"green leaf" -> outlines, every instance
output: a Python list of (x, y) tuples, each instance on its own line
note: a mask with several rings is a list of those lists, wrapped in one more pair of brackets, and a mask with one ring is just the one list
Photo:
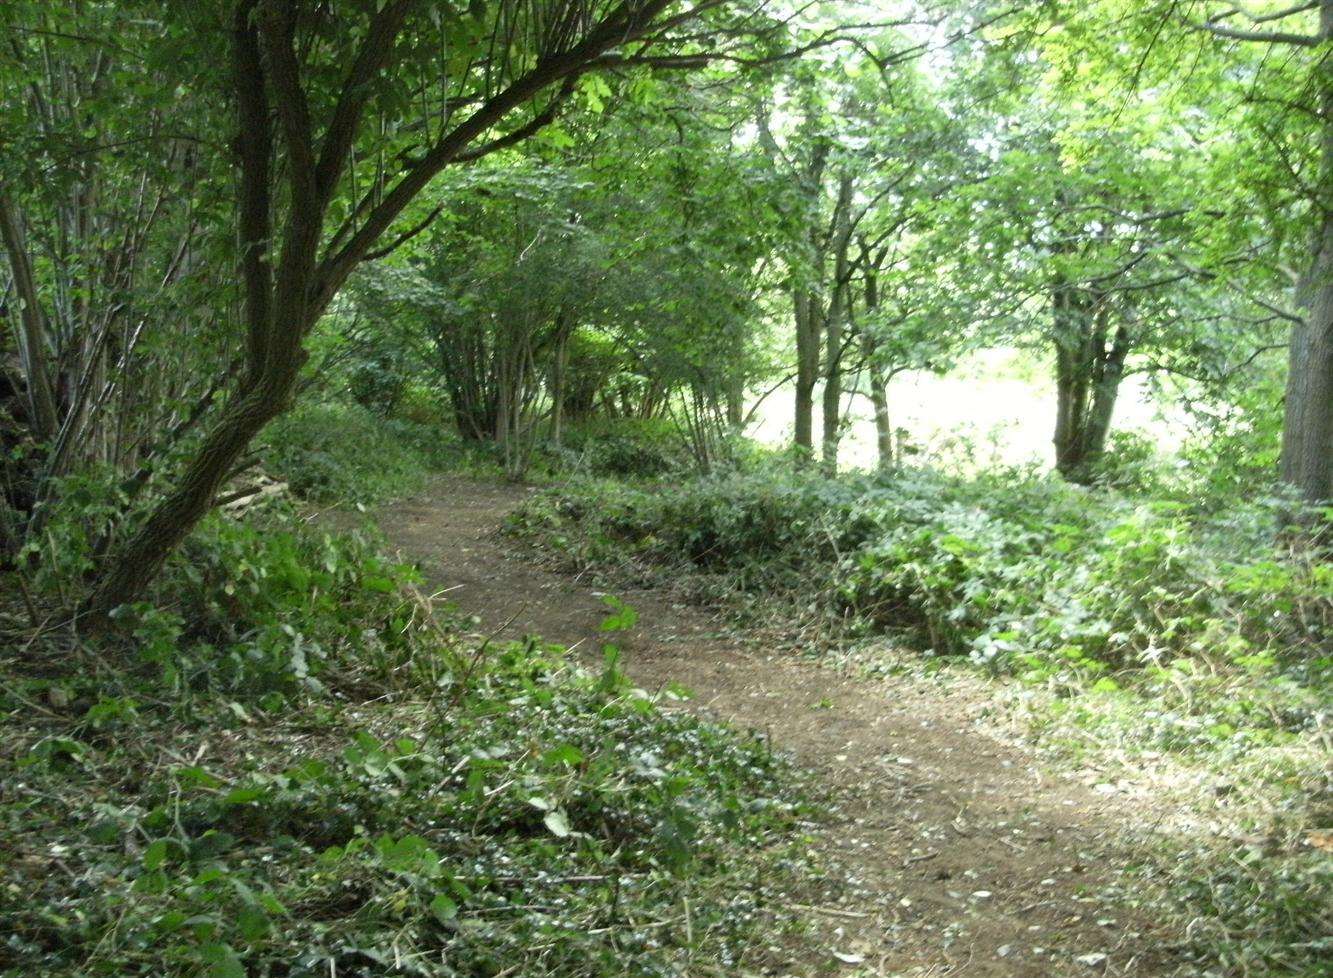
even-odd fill
[(443, 894), (437, 894), (430, 903), (430, 910), (442, 923), (454, 919), (458, 913), (458, 905), (454, 900)]
[(200, 947), (198, 952), (200, 960), (207, 965), (206, 974), (213, 978), (246, 978), (247, 971), (231, 947), (220, 943), (210, 943)]
[(166, 839), (158, 839), (148, 846), (143, 855), (142, 862), (144, 869), (151, 872), (159, 869), (166, 861), (168, 854), (170, 842)]
[(633, 628), (639, 619), (637, 611), (616, 597), (608, 595), (603, 598), (603, 602), (613, 609), (613, 613), (605, 618), (600, 624), (599, 629), (604, 632), (615, 631), (623, 631)]
[(267, 936), (271, 928), (271, 923), (266, 915), (255, 906), (242, 908), (236, 919), (238, 932), (247, 943), (255, 943)]
[(545, 752), (542, 759), (545, 764), (552, 766), (562, 765), (572, 767), (581, 763), (584, 759), (584, 754), (575, 746), (568, 744), (561, 744)]

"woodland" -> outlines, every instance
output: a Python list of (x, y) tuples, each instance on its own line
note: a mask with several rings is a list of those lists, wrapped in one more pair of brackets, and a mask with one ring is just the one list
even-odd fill
[(1333, 0), (5, 0), (0, 23), (0, 976), (644, 976), (1333, 976)]

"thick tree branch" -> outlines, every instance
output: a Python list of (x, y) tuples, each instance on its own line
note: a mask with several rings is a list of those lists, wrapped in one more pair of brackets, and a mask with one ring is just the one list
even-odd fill
[(625, 0), (573, 48), (539, 58), (534, 67), (487, 100), (467, 118), (447, 133), (394, 185), (337, 253), (326, 255), (317, 268), (314, 296), (317, 309), (326, 305), (350, 273), (401, 212), (444, 167), (454, 162), (475, 140), (552, 85), (592, 70), (599, 55), (615, 45), (633, 41), (653, 26), (653, 20), (672, 0), (648, 0), (636, 4)]
[(332, 194), (352, 146), (368, 101), (371, 81), (384, 69), (393, 50), (394, 44), (406, 18), (418, 0), (394, 0), (373, 16), (368, 34), (344, 82), (325, 134), (315, 173), (315, 188), (320, 197), (327, 200)]
[(1272, 43), (1311, 47), (1318, 46), (1322, 40), (1319, 36), (1285, 32), (1259, 31), (1231, 28), (1212, 22), (1206, 22), (1195, 27), (1220, 37), (1245, 42)]

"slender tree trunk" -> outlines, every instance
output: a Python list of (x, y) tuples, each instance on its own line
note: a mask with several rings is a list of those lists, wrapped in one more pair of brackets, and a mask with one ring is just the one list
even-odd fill
[(553, 445), (559, 447), (562, 441), (563, 427), (565, 375), (567, 368), (568, 352), (566, 340), (562, 339), (558, 344), (553, 361), (551, 396), (552, 400), (550, 438)]
[(744, 379), (740, 377), (735, 377), (728, 380), (726, 391), (726, 421), (729, 428), (734, 432), (739, 432), (744, 424)]
[(46, 360), (46, 341), (43, 317), (36, 286), (17, 215), (7, 194), (0, 189), (0, 239), (7, 253), (19, 306), (19, 322), (18, 345), (21, 367), (27, 387), (31, 426), (40, 440), (49, 440), (55, 436), (59, 427), (59, 415), (51, 377)]
[(828, 476), (836, 476), (838, 469), (838, 453), (840, 437), (842, 393), (842, 379), (841, 350), (843, 339), (843, 325), (840, 314), (831, 315), (825, 332), (826, 348), (826, 359), (822, 403), (821, 470)]
[(837, 199), (835, 205), (833, 242), (833, 279), (825, 332), (826, 358), (823, 397), (822, 470), (831, 478), (838, 472), (838, 453), (841, 431), (843, 333), (848, 313), (849, 259), (853, 181), (850, 174), (843, 174), (839, 179)]
[(1087, 418), (1087, 396), (1089, 375), (1091, 371), (1090, 327), (1082, 299), (1076, 287), (1061, 283), (1055, 288), (1052, 298), (1052, 310), (1055, 332), (1057, 413), (1053, 438), (1056, 470), (1065, 477), (1077, 481), (1082, 468), (1085, 423)]
[(797, 285), (793, 297), (796, 331), (797, 361), (797, 374), (795, 384), (794, 444), (800, 457), (808, 460), (813, 454), (813, 411), (814, 391), (818, 380), (820, 331), (815, 312), (816, 303), (810, 291)]
[(503, 449), (507, 448), (511, 426), (511, 413), (513, 406), (514, 390), (513, 364), (511, 358), (512, 352), (507, 343), (496, 354), (496, 372), (495, 381), (497, 408), (492, 435), (494, 442)]
[(873, 325), (870, 321), (878, 309), (878, 273), (887, 251), (882, 250), (877, 254), (867, 246), (863, 238), (861, 242), (861, 263), (864, 285), (864, 299), (867, 322), (861, 333), (863, 357), (868, 369), (870, 393), (875, 422), (878, 470), (888, 473), (897, 467), (888, 398), (888, 378), (879, 357), (878, 344), (872, 331)]
[[(1313, 243), (1314, 257), (1300, 289), (1299, 301), (1305, 316), (1305, 322), (1293, 328), (1290, 339), (1280, 472), (1281, 480), (1294, 488), (1303, 501), (1314, 503), (1333, 499), (1333, 76), (1333, 67), (1326, 56), (1320, 66), (1322, 131), (1318, 210), (1323, 211)], [(1320, 7), (1322, 37), (1333, 37), (1333, 0), (1323, 0)]]
[(1110, 347), (1104, 351), (1097, 351), (1099, 358), (1091, 391), (1091, 399), (1084, 424), (1081, 467), (1085, 473), (1100, 461), (1104, 454), (1113, 414), (1124, 372), (1124, 364), (1130, 348), (1129, 335), (1123, 326), (1116, 330)]
[(889, 472), (895, 468), (894, 448), (887, 388), (887, 379), (881, 367), (868, 355), (868, 367), (871, 403), (873, 407), (876, 436), (878, 467), (881, 472)]

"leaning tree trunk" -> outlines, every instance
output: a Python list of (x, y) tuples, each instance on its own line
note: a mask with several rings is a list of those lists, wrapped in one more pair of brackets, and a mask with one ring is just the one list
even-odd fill
[[(1333, 76), (1333, 68), (1326, 57), (1320, 69), (1323, 88), (1321, 96), (1322, 132), (1320, 183), (1322, 215), (1313, 245), (1314, 256), (1301, 288), (1300, 303), (1304, 312), (1304, 322), (1292, 328), (1289, 346), (1289, 369), (1286, 391), (1280, 473), (1282, 481), (1294, 488), (1304, 502), (1315, 503), (1333, 499), (1333, 211), (1329, 210), (1333, 191)], [(1325, 0), (1321, 5), (1321, 36), (1333, 37), (1333, 0)]]
[(96, 618), (139, 596), (160, 571), (168, 555), (176, 549), (204, 516), (212, 509), (214, 498), (253, 438), (272, 420), (285, 410), (303, 357), (296, 358), (284, 375), (253, 386), (247, 393), (237, 396), (205, 439), (171, 493), (161, 501), (138, 531), (115, 554), (115, 561), (88, 602), (87, 610)]

